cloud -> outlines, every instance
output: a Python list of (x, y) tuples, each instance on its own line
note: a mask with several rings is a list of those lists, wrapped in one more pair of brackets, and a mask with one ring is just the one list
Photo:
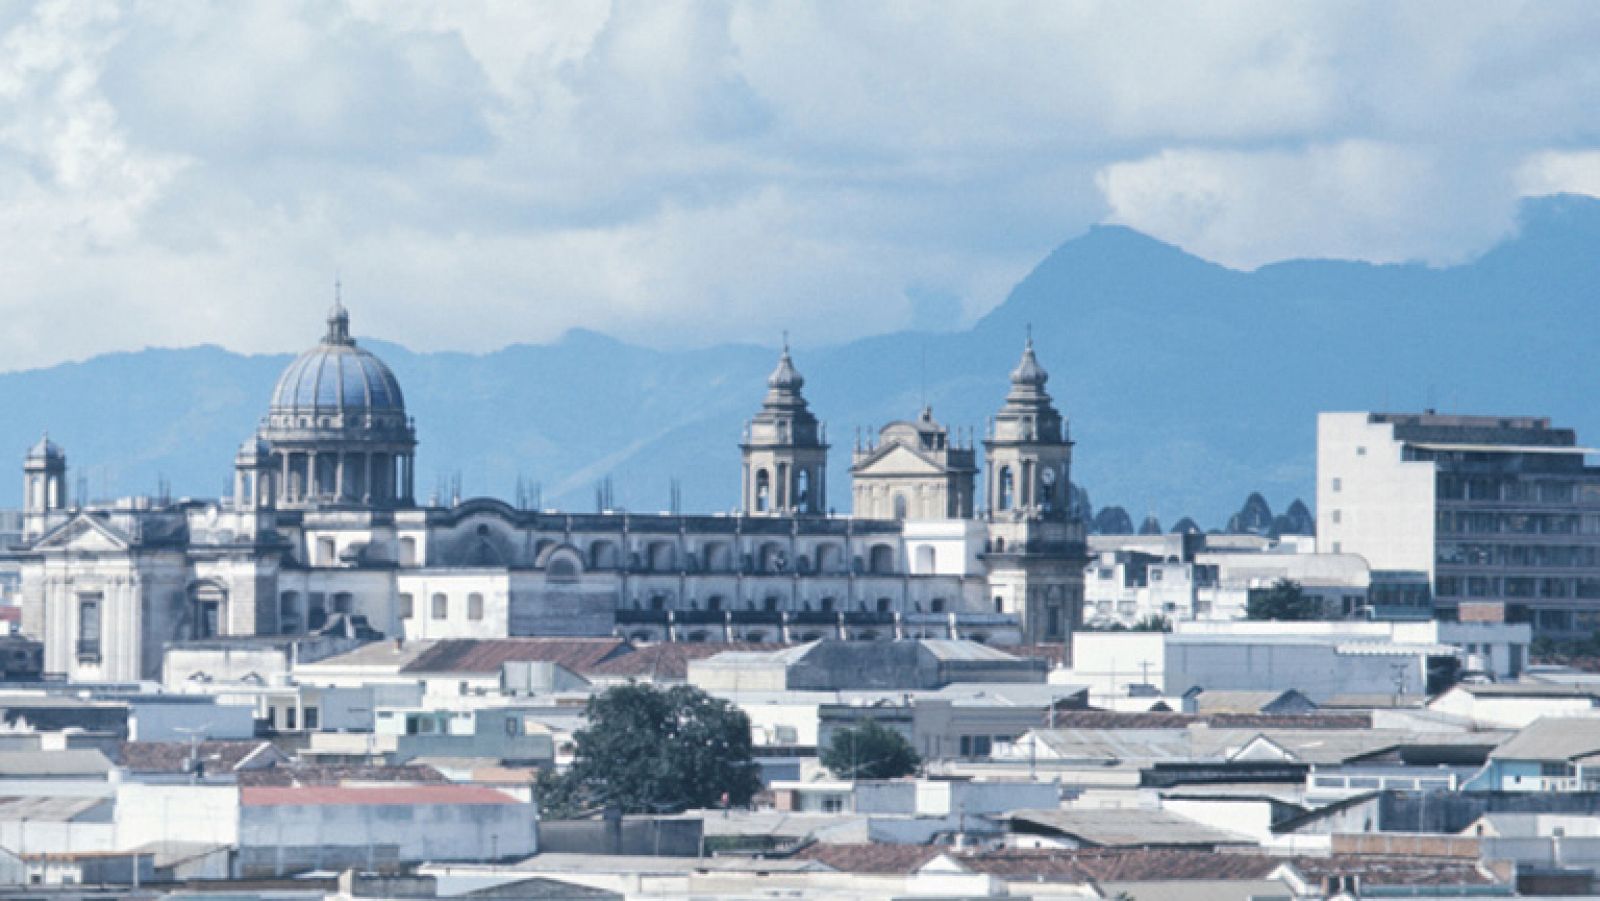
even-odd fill
[(350, 0), (281, 2), (41, 0), (0, 10), (0, 319), (3, 365), (18, 368), (137, 345), (215, 342), (246, 351), (291, 350), (316, 337), (334, 273), (342, 272), (359, 329), (421, 348), (488, 349), (508, 342), (548, 340), (577, 325), (659, 345), (768, 339), (787, 325), (803, 343), (985, 313), (1049, 248), (1098, 221), (1119, 221), (1228, 264), (1251, 266), (1294, 255), (1450, 262), (1477, 252), (1513, 228), (1516, 197), (1555, 189), (1598, 193), (1600, 22), (1587, 4), (1189, 3), (1008, 3), (928, 8), (900, 3), (522, 3), (511, 0)]
[(1246, 269), (1291, 257), (1330, 257), (1386, 262), (1422, 261), (1437, 264), (1457, 262), (1484, 249), (1507, 234), (1515, 213), (1517, 193), (1504, 164), (1487, 165), (1478, 155), (1454, 155), (1449, 150), (1349, 140), (1291, 151), (1168, 150), (1140, 160), (1111, 164), (1096, 177), (1110, 207), (1112, 220), (1138, 228), (1216, 261)]

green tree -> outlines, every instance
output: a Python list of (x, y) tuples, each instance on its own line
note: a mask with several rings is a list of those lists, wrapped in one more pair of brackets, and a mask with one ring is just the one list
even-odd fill
[(900, 733), (867, 719), (855, 727), (837, 730), (820, 756), (820, 763), (842, 779), (886, 779), (897, 778), (915, 772), (922, 762), (911, 745)]
[(615, 805), (626, 813), (675, 811), (691, 808), (747, 805), (762, 783), (753, 760), (749, 717), (728, 703), (687, 685), (661, 689), (629, 682), (590, 698), (586, 710), (587, 725), (575, 734), (575, 758), (570, 770), (541, 793), (562, 809), (592, 809)]
[(1299, 583), (1283, 577), (1267, 589), (1251, 589), (1247, 603), (1247, 619), (1254, 620), (1302, 621), (1318, 619), (1321, 612), (1315, 602), (1305, 596)]
[(1135, 624), (1130, 631), (1139, 632), (1172, 632), (1172, 624), (1170, 619), (1160, 614), (1150, 614)]

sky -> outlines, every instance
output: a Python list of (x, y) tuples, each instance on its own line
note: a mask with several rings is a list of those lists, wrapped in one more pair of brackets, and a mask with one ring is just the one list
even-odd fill
[(901, 328), (958, 328), (989, 310), (1052, 248), (1098, 222), (1125, 224), (1222, 264), (1246, 268), (1293, 256), (1459, 263), (1512, 232), (1518, 197), (1564, 191), (1600, 194), (1600, 4), (1581, 2), (764, 3), (351, 0), (108, 3), (49, 0), (0, 4), (0, 369), (31, 368), (116, 350), (211, 343), (246, 352), (296, 351), (317, 336), (337, 277), (359, 330), (421, 350), (487, 351), (513, 342), (546, 342), (577, 326), (655, 347), (693, 347), (728, 341), (831, 343)]

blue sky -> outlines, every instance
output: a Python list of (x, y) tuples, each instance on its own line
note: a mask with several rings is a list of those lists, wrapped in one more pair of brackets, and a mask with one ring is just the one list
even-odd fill
[(1593, 3), (770, 3), (766, 4), (372, 0), (99, 3), (74, 0), (0, 5), (0, 369), (31, 367), (113, 350), (212, 342), (247, 352), (300, 349), (341, 274), (359, 329), (421, 349), (487, 350), (514, 341), (545, 341), (579, 325), (655, 346), (772, 339), (784, 327), (801, 343), (836, 341), (913, 325), (959, 325), (987, 311), (1052, 247), (1098, 221), (1126, 224), (1228, 265), (1248, 267), (1297, 255), (1449, 263), (1470, 257), (1510, 232), (1520, 195), (1600, 189), (1600, 6)]

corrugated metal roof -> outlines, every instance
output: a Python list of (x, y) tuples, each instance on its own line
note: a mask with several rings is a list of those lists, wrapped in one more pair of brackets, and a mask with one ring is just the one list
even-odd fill
[(1150, 847), (1240, 845), (1255, 845), (1255, 840), (1245, 836), (1216, 829), (1170, 811), (1133, 808), (1108, 808), (1104, 809), (1032, 809), (1012, 811), (1005, 818), (1072, 836), (1090, 844), (1107, 847)]
[(241, 803), (246, 807), (289, 806), (500, 805), (520, 804), (518, 800), (502, 792), (486, 787), (456, 785), (417, 785), (400, 787), (351, 787), (333, 786), (249, 787), (241, 788)]
[(64, 750), (0, 752), (0, 777), (95, 775), (103, 776), (113, 769), (111, 762), (98, 749), (68, 749)]
[(1490, 753), (1490, 759), (1550, 761), (1567, 761), (1600, 753), (1600, 717), (1540, 717)]

